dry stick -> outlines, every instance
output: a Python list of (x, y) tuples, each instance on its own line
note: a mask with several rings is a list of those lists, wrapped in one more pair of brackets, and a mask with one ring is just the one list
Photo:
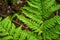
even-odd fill
[(58, 17), (58, 13), (59, 13), (57, 9), (56, 14)]
[(12, 21), (18, 25), (20, 25), (20, 23), (19, 23), (14, 20)]
[(0, 16), (5, 17), (7, 16), (0, 13)]

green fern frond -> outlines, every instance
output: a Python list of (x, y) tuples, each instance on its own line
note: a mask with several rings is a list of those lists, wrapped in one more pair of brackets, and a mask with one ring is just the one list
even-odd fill
[(44, 39), (47, 40), (47, 39), (52, 40), (52, 38), (55, 39), (57, 39), (60, 34), (60, 25), (55, 25), (55, 26), (45, 30), (43, 32)]
[(29, 19), (24, 17), (24, 16), (16, 14), (17, 18), (22, 21), (30, 28), (33, 30), (35, 30), (35, 32), (37, 32), (41, 33), (42, 31), (40, 29), (40, 24), (38, 24)]
[(45, 21), (42, 25), (41, 27), (42, 29), (42, 33), (44, 37), (44, 40), (48, 40), (47, 39), (49, 40), (56, 39), (59, 37), (60, 33), (60, 25), (59, 20), (60, 22), (60, 16), (55, 16), (55, 17)]
[(58, 23), (56, 22), (58, 18), (58, 16), (56, 16), (52, 18), (48, 20), (47, 20), (44, 22), (43, 22), (42, 26), (43, 24), (42, 28), (45, 28), (42, 30), (48, 29), (46, 28), (50, 28), (56, 24), (54, 23)]
[(56, 0), (45, 0), (43, 3), (43, 10), (42, 8), (43, 12), (43, 16), (44, 18), (48, 17), (55, 11), (59, 9), (60, 9), (60, 4), (56, 4)]
[[(27, 0), (28, 5), (25, 7), (24, 7), (21, 9), (25, 16), (29, 17), (27, 18), (23, 16), (21, 14), (19, 18), (19, 15), (17, 15), (18, 19), (22, 21), (30, 28), (33, 28), (31, 29), (36, 31), (37, 30), (41, 30), (40, 27), (41, 29), (41, 25), (39, 25), (43, 23), (43, 19), (42, 21), (43, 18), (42, 17), (46, 18), (47, 17), (48, 17), (55, 11), (59, 9), (60, 9), (60, 5), (56, 5), (56, 4), (55, 0), (50, 1), (52, 0), (36, 0), (38, 1), (34, 0)], [(39, 31), (38, 31), (36, 32), (41, 32)], [(48, 3), (47, 4), (47, 2), (48, 2)], [(47, 7), (47, 8), (46, 9), (46, 7)]]
[(8, 17), (6, 18), (0, 22), (0, 33), (1, 35), (0, 36), (3, 38), (0, 38), (2, 40), (6, 40), (13, 39), (12, 35), (14, 34), (15, 28), (14, 24), (11, 23), (10, 17)]
[[(21, 26), (17, 28), (16, 27), (12, 22), (11, 23), (10, 17), (8, 17), (6, 18), (0, 22), (0, 40), (12, 40), (10, 39), (17, 40), (25, 40), (26, 39), (31, 40), (35, 39), (33, 40), (38, 40), (38, 37), (37, 39), (35, 35), (37, 34), (34, 34), (34, 33), (27, 30), (22, 30), (22, 26)], [(7, 20), (7, 21), (6, 22), (6, 20)]]
[[(60, 9), (60, 5), (55, 5), (49, 8), (45, 11), (46, 13), (42, 15), (44, 15), (44, 17), (48, 17), (55, 11), (59, 9)], [(48, 12), (46, 12), (46, 11), (47, 11)]]
[[(21, 15), (19, 15), (21, 16), (17, 15), (17, 18), (23, 22), (30, 28), (36, 32), (41, 33), (39, 34), (43, 33), (41, 34), (45, 33), (45, 31), (48, 33), (50, 31), (46, 31), (47, 30), (51, 28), (51, 27), (55, 28), (53, 26), (57, 25), (54, 23), (57, 23), (58, 16), (55, 16), (55, 17), (48, 20), (44, 20), (44, 21), (41, 19), (46, 18), (47, 18), (55, 11), (59, 9), (60, 9), (60, 4), (56, 4), (56, 1), (54, 0), (27, 0), (28, 5), (24, 7), (21, 9), (25, 16), (29, 17), (27, 18)], [(50, 40), (52, 40), (53, 37), (50, 37)], [(45, 35), (45, 37), (48, 37), (48, 36)], [(56, 37), (55, 34), (54, 36)], [(43, 39), (45, 40), (46, 38)], [(59, 24), (59, 23), (58, 22), (58, 24)], [(53, 31), (52, 32), (53, 34)], [(50, 34), (51, 34), (52, 33), (50, 33)], [(49, 36), (50, 36), (50, 35), (49, 34)]]

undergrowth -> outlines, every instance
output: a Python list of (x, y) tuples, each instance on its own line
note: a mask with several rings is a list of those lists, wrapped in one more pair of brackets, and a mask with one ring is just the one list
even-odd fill
[[(26, 0), (27, 3), (28, 4), (23, 7), (19, 9), (23, 11), (22, 12), (24, 15), (19, 14), (19, 12), (17, 12), (12, 16), (7, 16), (7, 17), (3, 19), (4, 18), (0, 17), (0, 40), (60, 40), (60, 15), (59, 17), (58, 13), (55, 13), (57, 14), (52, 17), (50, 17), (55, 11), (60, 10), (60, 4), (56, 4), (56, 0)], [(24, 23), (26, 26), (27, 24), (28, 29), (26, 30), (25, 28), (24, 30), (21, 24), (20, 26), (16, 28), (16, 26), (12, 21), (16, 16), (17, 18), (18, 19)]]

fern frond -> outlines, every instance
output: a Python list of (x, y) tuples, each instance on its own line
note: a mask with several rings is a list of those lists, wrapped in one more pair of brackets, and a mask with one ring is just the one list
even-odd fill
[[(11, 21), (10, 17), (8, 17), (6, 18), (0, 22), (0, 40), (12, 40), (10, 39), (17, 40), (25, 40), (26, 39), (31, 40), (35, 39), (33, 40), (37, 40), (39, 39), (35, 37), (38, 37), (34, 35), (37, 35), (32, 32), (26, 30), (22, 30), (22, 26), (21, 26), (17, 28), (16, 27)], [(7, 21), (6, 22), (6, 20), (7, 20)]]
[(38, 24), (29, 19), (24, 17), (24, 16), (16, 14), (17, 18), (22, 21), (30, 28), (33, 30), (35, 30), (35, 32), (41, 33), (42, 31), (40, 29), (40, 24)]
[[(45, 18), (45, 16), (48, 17), (55, 11), (59, 9), (60, 9), (60, 5), (55, 5), (47, 9), (45, 14), (43, 14), (44, 16)], [(47, 13), (47, 11), (48, 11), (48, 12)]]
[(52, 18), (48, 20), (47, 20), (43, 23), (41, 27), (42, 29), (42, 33), (44, 37), (44, 40), (45, 40), (49, 39), (47, 40), (57, 39), (60, 34), (60, 25), (59, 20), (60, 22), (60, 16), (56, 16)]
[(45, 0), (43, 3), (43, 11), (44, 9), (43, 13), (44, 17), (43, 15), (44, 18), (48, 17), (55, 11), (59, 9), (60, 9), (60, 4), (56, 4), (56, 1), (54, 0)]
[(43, 35), (45, 40), (50, 39), (48, 40), (57, 39), (59, 37), (60, 33), (60, 25), (55, 25), (55, 26), (50, 28), (43, 31)]
[(58, 16), (56, 16), (52, 18), (48, 20), (47, 20), (42, 24), (44, 29), (42, 30), (49, 28), (50, 28), (56, 24), (54, 23), (58, 23), (56, 22), (58, 18)]
[[(2, 37), (1, 40), (9, 40), (9, 39), (13, 39), (12, 35), (13, 35), (15, 30), (14, 29), (16, 28), (13, 25), (15, 25), (11, 23), (10, 17), (8, 17), (6, 18), (0, 22), (0, 33), (1, 35), (0, 36)], [(12, 27), (13, 26), (13, 27)], [(14, 28), (14, 29), (13, 28)], [(13, 30), (12, 30), (13, 29)]]

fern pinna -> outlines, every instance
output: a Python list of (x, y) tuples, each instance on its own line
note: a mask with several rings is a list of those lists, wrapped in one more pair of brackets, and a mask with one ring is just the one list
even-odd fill
[[(21, 9), (24, 15), (20, 15), (18, 13), (16, 13), (13, 15), (12, 19), (10, 17), (5, 18), (4, 20), (0, 20), (0, 26), (2, 26), (0, 27), (0, 34), (2, 34), (0, 35), (0, 40), (11, 40), (12, 39), (12, 40), (60, 40), (60, 36), (59, 35), (60, 35), (60, 16), (58, 16), (58, 13), (56, 13), (56, 15), (54, 17), (50, 18), (51, 14), (53, 14), (53, 12), (60, 9), (60, 4), (56, 4), (56, 1), (55, 0), (26, 0), (27, 1), (27, 5), (25, 7), (23, 7)], [(25, 25), (27, 25), (29, 29), (30, 28), (31, 30), (24, 30), (22, 29), (22, 26), (20, 26), (20, 27), (16, 28), (16, 26), (14, 25), (14, 23), (12, 23), (12, 20), (14, 17), (17, 17), (20, 21), (24, 22)], [(25, 15), (25, 16), (24, 16)], [(6, 21), (7, 20), (7, 21)]]

